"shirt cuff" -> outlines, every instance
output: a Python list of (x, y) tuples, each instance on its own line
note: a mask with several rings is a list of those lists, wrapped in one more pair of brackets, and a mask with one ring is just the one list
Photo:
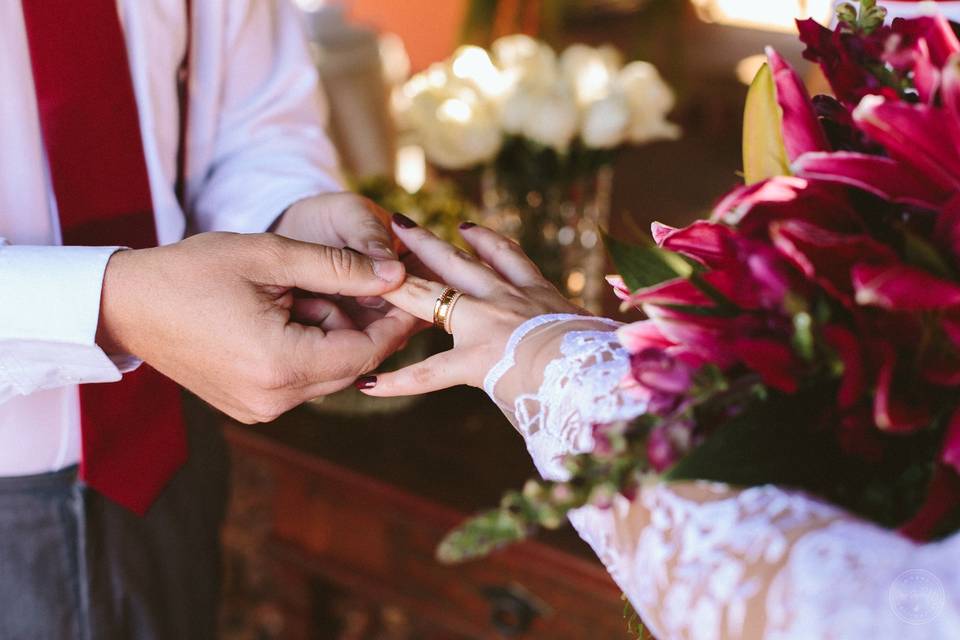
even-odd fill
[(102, 285), (107, 262), (120, 247), (0, 246), (0, 378), (6, 378), (6, 388), (21, 394), (72, 384), (120, 380), (122, 370), (134, 369), (140, 362), (123, 355), (110, 357), (97, 345), (95, 339), (99, 319)]

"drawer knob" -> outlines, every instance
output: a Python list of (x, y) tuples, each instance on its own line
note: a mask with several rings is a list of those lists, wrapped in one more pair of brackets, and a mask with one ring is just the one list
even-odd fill
[(490, 621), (495, 630), (506, 637), (516, 637), (527, 632), (535, 619), (540, 613), (539, 609), (529, 596), (517, 588), (506, 586), (485, 587), (482, 592), (490, 605)]

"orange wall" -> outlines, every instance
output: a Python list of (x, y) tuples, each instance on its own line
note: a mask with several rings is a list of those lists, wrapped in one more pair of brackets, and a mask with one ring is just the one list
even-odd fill
[(449, 55), (457, 45), (460, 28), (468, 0), (349, 0), (345, 3), (349, 10), (349, 14), (354, 20), (373, 26), (379, 30), (398, 34), (403, 40), (411, 59), (413, 70), (417, 71)]

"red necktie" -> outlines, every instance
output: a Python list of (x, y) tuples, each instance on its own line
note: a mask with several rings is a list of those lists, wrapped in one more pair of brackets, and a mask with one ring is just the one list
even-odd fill
[[(42, 132), (65, 245), (151, 247), (157, 244), (151, 196), (136, 104), (116, 0), (22, 0)], [(145, 512), (176, 470), (186, 461), (187, 449), (179, 386), (144, 364), (115, 384), (89, 384), (80, 386), (82, 445), (80, 477), (92, 488), (141, 515)]]

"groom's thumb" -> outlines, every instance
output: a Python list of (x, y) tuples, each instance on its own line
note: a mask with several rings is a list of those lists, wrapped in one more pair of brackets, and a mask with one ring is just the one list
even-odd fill
[(317, 293), (356, 296), (377, 296), (396, 289), (405, 279), (405, 266), (397, 260), (375, 260), (348, 249), (341, 249), (315, 244), (285, 239), (282, 253), (283, 271), (291, 282), (278, 283)]

